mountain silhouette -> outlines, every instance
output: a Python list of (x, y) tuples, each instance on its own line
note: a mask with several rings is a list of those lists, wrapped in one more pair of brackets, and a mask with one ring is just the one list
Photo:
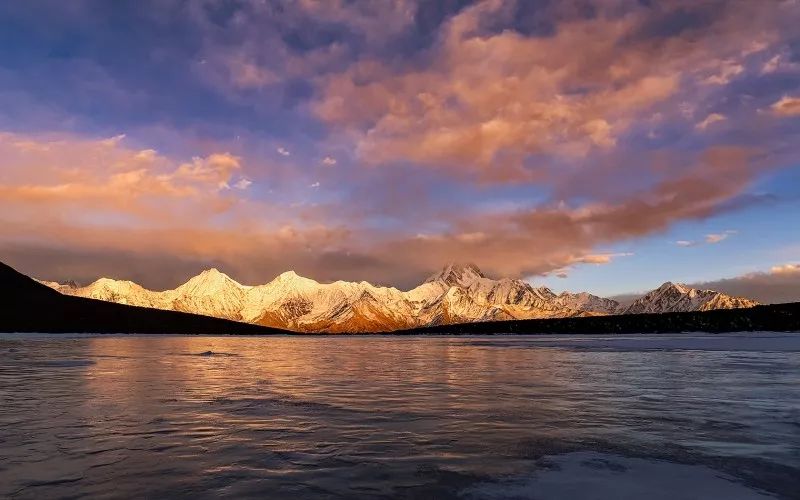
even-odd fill
[(154, 334), (271, 334), (290, 333), (283, 330), (194, 314), (125, 305), (86, 298), (64, 295), (22, 274), (0, 261), (0, 332), (78, 333), (131, 333)]

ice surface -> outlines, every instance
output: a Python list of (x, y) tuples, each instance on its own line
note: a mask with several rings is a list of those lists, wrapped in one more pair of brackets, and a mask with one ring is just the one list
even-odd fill
[(781, 333), (759, 332), (753, 333), (706, 334), (683, 334), (667, 335), (663, 334), (598, 336), (518, 336), (493, 339), (468, 341), (473, 345), (480, 345), (496, 347), (511, 347), (534, 348), (547, 347), (554, 348), (627, 351), (669, 350), (736, 351), (786, 352), (800, 352), (800, 333)]
[(496, 482), (488, 482), (471, 486), (462, 492), (463, 498), (500, 499), (534, 498), (538, 500), (564, 499), (579, 500), (602, 500), (606, 499), (627, 500), (682, 500), (696, 499), (757, 500), (777, 498), (740, 483), (720, 472), (702, 465), (688, 465), (662, 461), (627, 457), (605, 453), (584, 451), (546, 457), (536, 464), (540, 467), (530, 474), (507, 478)]

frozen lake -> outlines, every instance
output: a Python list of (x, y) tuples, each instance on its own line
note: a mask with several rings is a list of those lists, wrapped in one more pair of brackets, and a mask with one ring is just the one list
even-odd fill
[(760, 333), (731, 335), (432, 337), (298, 337), (66, 336), (2, 334), (0, 343), (0, 497), (45, 498), (70, 496), (137, 497), (407, 498), (668, 499), (713, 498), (746, 499), (800, 498), (800, 335)]

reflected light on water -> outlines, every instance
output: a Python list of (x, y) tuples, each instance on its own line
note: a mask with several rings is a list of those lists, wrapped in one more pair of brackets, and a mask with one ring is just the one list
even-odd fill
[[(795, 489), (800, 465), (796, 445), (800, 440), (800, 356), (797, 352), (643, 351), (551, 347), (522, 339), (286, 337), (175, 337), (95, 337), (78, 339), (0, 340), (3, 406), (0, 434), (4, 452), (0, 493), (34, 497), (68, 494), (132, 494), (144, 488), (151, 495), (259, 496), (265, 494), (344, 497), (405, 496), (464, 497), (483, 485), (518, 477), (527, 486), (551, 456), (579, 468), (588, 461), (569, 462), (570, 453), (595, 453), (637, 457), (695, 466), (780, 495)], [(653, 470), (648, 463), (630, 462), (643, 470)]]

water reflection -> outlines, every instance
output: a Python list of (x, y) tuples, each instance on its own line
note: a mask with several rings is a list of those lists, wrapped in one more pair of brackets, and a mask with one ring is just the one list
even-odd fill
[(183, 496), (431, 496), (442, 498), (502, 491), (478, 485), (524, 482), (531, 495), (545, 478), (542, 467), (552, 457), (589, 452), (618, 457), (608, 463), (623, 463), (626, 455), (703, 468), (744, 483), (737, 486), (753, 499), (765, 491), (787, 498), (800, 489), (800, 354), (794, 352), (656, 351), (550, 348), (514, 339), (416, 338), (253, 338), (187, 337), (101, 337), (77, 339), (0, 340), (0, 445), (0, 494), (34, 498), (78, 494), (122, 496), (137, 494)]

